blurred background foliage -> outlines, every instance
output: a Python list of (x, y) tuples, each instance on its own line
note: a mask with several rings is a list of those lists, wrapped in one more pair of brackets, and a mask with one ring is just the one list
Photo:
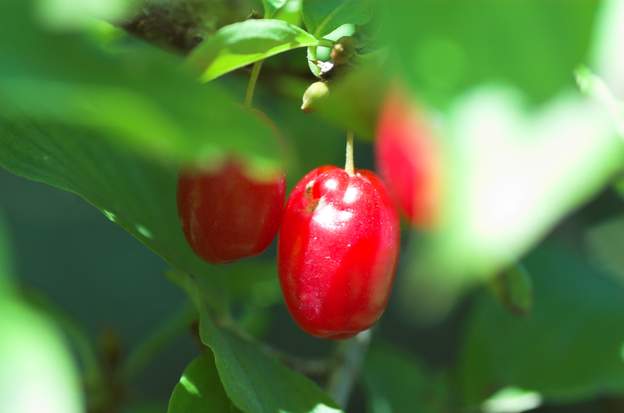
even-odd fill
[[(0, 412), (172, 412), (205, 411), (328, 412), (338, 408), (314, 382), (323, 383), (318, 373), (298, 374), (300, 361), (331, 357), (334, 345), (307, 337), (294, 326), (281, 302), (271, 250), (259, 257), (228, 266), (209, 266), (195, 257), (184, 241), (175, 212), (175, 181), (178, 168), (200, 164), (215, 167), (231, 152), (247, 158), (250, 171), (263, 178), (285, 167), (290, 185), (318, 164), (342, 164), (344, 128), (357, 132), (356, 163), (374, 169), (372, 147), (378, 109), (388, 84), (403, 84), (426, 113), (444, 149), (445, 189), (441, 227), (431, 234), (406, 228), (395, 293), (378, 327), (346, 412), (407, 412), (613, 412), (624, 412), (624, 280), (622, 195), (624, 66), (620, 43), (624, 9), (620, 0), (398, 1), (300, 0), (88, 0), (3, 0), (0, 9), (0, 200)], [(194, 70), (212, 74), (269, 56), (279, 47), (289, 52), (265, 60), (253, 105), (267, 114), (270, 123), (241, 105), (249, 75), (249, 66), (200, 85)], [(318, 42), (336, 37), (336, 29), (353, 32), (360, 45), (354, 64), (326, 70), (329, 57)], [(299, 109), (302, 91), (321, 74), (329, 80), (332, 94), (314, 115), (304, 115)], [(230, 25), (265, 14), (282, 21), (254, 35)], [(199, 325), (192, 325), (187, 295), (200, 309)], [(193, 55), (202, 65), (186, 64), (184, 55), (197, 46)], [(236, 327), (220, 316), (230, 307)], [(272, 124), (279, 129), (280, 139), (273, 138)]]

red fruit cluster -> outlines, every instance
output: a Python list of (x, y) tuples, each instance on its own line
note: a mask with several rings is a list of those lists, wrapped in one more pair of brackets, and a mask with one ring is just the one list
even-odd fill
[(362, 170), (349, 171), (333, 166), (322, 166), (308, 173), (294, 188), (284, 210), (285, 180), (283, 175), (270, 182), (262, 182), (246, 176), (241, 165), (232, 159), (215, 172), (186, 172), (181, 174), (178, 185), (178, 209), (185, 235), (193, 250), (208, 262), (223, 263), (258, 254), (268, 247), (279, 229), (278, 264), (280, 283), (288, 309), (299, 326), (311, 335), (324, 338), (340, 339), (350, 337), (372, 326), (382, 314), (389, 298), (399, 251), (399, 221), (394, 205), (396, 201), (414, 224), (430, 226), (437, 218), (439, 183), (439, 163), (437, 149), (418, 113), (401, 94), (393, 92), (385, 103), (380, 117), (376, 150), (378, 166), (391, 187), (393, 202), (381, 180), (372, 171)]

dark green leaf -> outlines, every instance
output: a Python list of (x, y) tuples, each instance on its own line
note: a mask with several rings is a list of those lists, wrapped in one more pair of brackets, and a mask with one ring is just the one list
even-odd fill
[(212, 353), (208, 349), (204, 354), (198, 357), (188, 365), (178, 383), (175, 387), (169, 402), (168, 413), (206, 413), (221, 412), (225, 413), (230, 412), (234, 413), (238, 411), (232, 404), (228, 398), (224, 390), (218, 375)]
[(422, 367), (413, 356), (394, 346), (377, 342), (371, 348), (367, 356), (364, 366), (363, 377), (367, 395), (368, 413), (382, 413), (386, 412), (401, 413), (421, 412), (426, 413), (435, 413), (443, 411), (440, 404), (441, 400), (439, 396), (444, 392), (444, 384)]
[(0, 293), (10, 288), (10, 277), (15, 275), (14, 271), (13, 256), (13, 252), (9, 236), (8, 228), (6, 224), (4, 216), (0, 210)]
[(296, 48), (318, 45), (318, 41), (315, 37), (298, 27), (281, 20), (263, 19), (259, 20), (253, 19), (223, 27), (197, 47), (189, 57), (189, 65), (200, 73), (202, 81), (209, 81), (224, 74), (247, 65)]
[(269, 19), (273, 17), (281, 8), (285, 6), (288, 0), (262, 0), (263, 5), (264, 9), (264, 18)]
[(362, 25), (370, 21), (373, 15), (373, 0), (303, 0), (303, 17), (304, 23), (308, 31), (320, 38), (333, 31), (344, 24)]
[(230, 329), (218, 327), (214, 322), (202, 289), (193, 279), (182, 274), (177, 274), (178, 281), (187, 291), (199, 308), (200, 314), (200, 334), (202, 342), (210, 348), (214, 354), (216, 366), (227, 395), (238, 408), (247, 413), (323, 413), (340, 412), (333, 401), (314, 383), (302, 375), (287, 368), (263, 350), (260, 344), (234, 333)]
[(74, 362), (59, 333), (48, 320), (22, 303), (4, 297), (0, 302), (0, 360), (0, 408), (3, 412), (20, 413), (79, 413), (84, 411), (84, 406), (79, 378)]
[(465, 404), (472, 406), (479, 405), (499, 388), (511, 387), (533, 392), (550, 402), (566, 402), (624, 391), (624, 333), (621, 327), (624, 323), (624, 290), (612, 279), (588, 265), (581, 257), (569, 254), (547, 243), (524, 261), (533, 279), (535, 295), (533, 311), (524, 318), (515, 317), (504, 311), (487, 295), (480, 297), (470, 317), (460, 360), (459, 379)]

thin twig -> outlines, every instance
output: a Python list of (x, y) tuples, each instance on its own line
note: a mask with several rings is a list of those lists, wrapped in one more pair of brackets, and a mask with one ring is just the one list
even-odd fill
[(259, 76), (263, 61), (259, 61), (254, 63), (248, 84), (244, 101), (244, 105), (247, 107), (251, 107), (253, 99), (255, 89), (257, 81)]
[(371, 338), (371, 330), (367, 330), (360, 333), (354, 337), (338, 345), (337, 351), (336, 364), (329, 377), (326, 388), (327, 391), (339, 405), (344, 409), (346, 408), (351, 392), (356, 380), (359, 375), (361, 367), (369, 346)]

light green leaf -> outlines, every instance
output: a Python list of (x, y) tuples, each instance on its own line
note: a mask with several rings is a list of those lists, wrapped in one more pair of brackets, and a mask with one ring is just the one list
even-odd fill
[(362, 25), (370, 21), (373, 16), (374, 10), (374, 1), (370, 0), (303, 0), (303, 20), (307, 30), (319, 38), (324, 36), (345, 24)]
[(37, 0), (38, 10), (37, 10), (43, 21), (55, 28), (74, 28), (92, 24), (97, 19), (101, 19), (113, 21), (118, 21), (129, 16), (136, 7), (139, 2), (136, 0), (83, 0), (79, 1), (71, 0)]
[[(610, 183), (612, 177), (624, 162), (624, 142), (618, 139), (610, 119), (598, 103), (573, 92), (563, 95), (537, 111), (527, 111), (516, 94), (498, 88), (481, 88), (461, 100), (449, 121), (450, 128), (444, 131), (449, 140), (443, 143), (446, 171), (440, 225), (420, 255), (414, 253), (410, 270), (414, 276), (406, 279), (407, 283), (418, 283), (418, 274), (428, 274), (427, 281), (438, 286), (434, 296), (440, 299), (479, 281), (488, 279), (520, 258), (563, 218), (577, 207), (587, 202)], [(415, 288), (408, 286), (402, 291), (407, 298)]]
[(553, 243), (546, 243), (524, 261), (533, 280), (535, 295), (533, 311), (525, 317), (516, 317), (502, 310), (490, 295), (482, 295), (475, 304), (468, 322), (459, 364), (459, 381), (464, 402), (467, 406), (479, 405), (497, 389), (515, 387), (530, 390), (549, 403), (564, 403), (588, 399), (607, 394), (621, 394), (624, 390), (624, 332), (621, 327), (624, 323), (624, 289), (605, 274), (588, 265), (583, 257), (569, 252), (569, 247), (559, 247)]
[(76, 367), (59, 333), (49, 321), (25, 305), (11, 299), (3, 298), (0, 302), (0, 332), (0, 396), (2, 411), (14, 413), (78, 413), (84, 412), (84, 403)]
[(281, 8), (285, 6), (288, 0), (262, 0), (263, 5), (264, 9), (264, 18), (269, 19), (275, 16), (275, 15)]
[(315, 37), (298, 27), (281, 20), (262, 19), (258, 20), (253, 19), (229, 25), (224, 27), (197, 47), (188, 58), (189, 65), (200, 74), (203, 81), (209, 81), (231, 71), (278, 54), (297, 48), (317, 45), (318, 41)]
[(601, 2), (600, 11), (594, 35), (592, 49), (592, 67), (619, 99), (624, 99), (624, 57), (621, 52), (621, 46), (618, 40), (624, 37), (624, 2), (617, 0), (609, 0)]
[(228, 398), (224, 390), (218, 375), (213, 356), (209, 349), (206, 352), (195, 359), (188, 365), (178, 383), (175, 387), (169, 402), (168, 413), (194, 413), (231, 412), (233, 413), (239, 411), (232, 404)]

